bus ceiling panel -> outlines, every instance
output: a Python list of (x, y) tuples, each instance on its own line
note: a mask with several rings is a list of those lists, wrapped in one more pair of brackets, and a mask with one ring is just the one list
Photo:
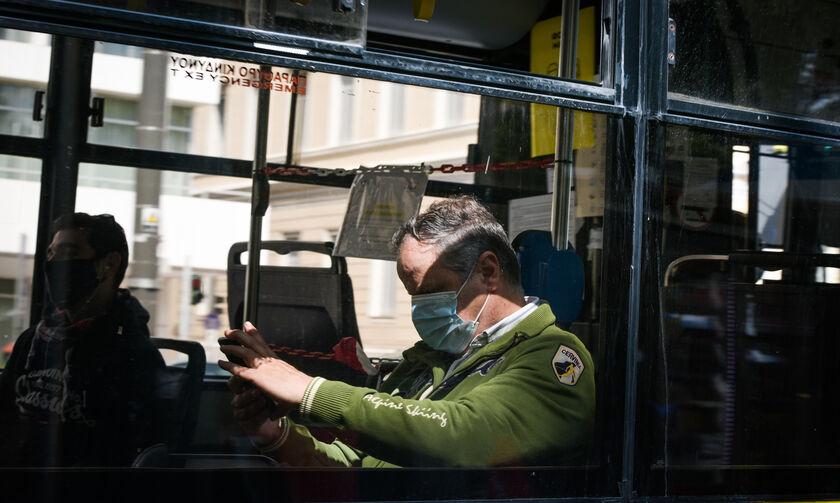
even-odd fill
[(833, 138), (840, 138), (840, 122), (832, 122), (808, 118), (779, 114), (761, 110), (719, 104), (696, 100), (686, 96), (682, 96), (678, 99), (673, 99), (675, 94), (671, 93), (672, 99), (668, 100), (668, 111), (672, 114), (703, 118), (708, 120), (747, 125), (760, 128), (765, 128)]
[(660, 117), (663, 123), (690, 126), (715, 131), (721, 131), (738, 134), (758, 136), (783, 142), (799, 142), (822, 145), (827, 148), (840, 148), (840, 136), (836, 135), (828, 136), (791, 131), (772, 126), (763, 127), (715, 119), (703, 118), (666, 113)]
[(415, 18), (410, 3), (403, 0), (372, 0), (368, 15), (368, 31), (427, 41), (484, 49), (499, 49), (507, 47), (518, 41), (529, 32), (545, 10), (548, 0), (518, 0), (515, 4), (515, 8), (510, 8), (513, 3), (508, 0), (460, 0), (456, 2), (425, 2), (433, 6), (428, 19)]

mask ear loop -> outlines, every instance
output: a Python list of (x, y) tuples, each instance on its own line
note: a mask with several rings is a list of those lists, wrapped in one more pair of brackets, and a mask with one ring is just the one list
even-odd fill
[(489, 300), (489, 298), (491, 294), (492, 293), (488, 292), (485, 300), (474, 322), (478, 321)]
[[(471, 269), (466, 279), (459, 289), (456, 294), (456, 300), (459, 295), (468, 282), (471, 277), (473, 271), (474, 271), (475, 267)], [(492, 293), (488, 292), (487, 296), (476, 318), (473, 323), (477, 322), (486, 306), (489, 300), (490, 294)]]
[(461, 286), (456, 293), (456, 299), (460, 294), (460, 293), (466, 285), (470, 279), (473, 271), (475, 267), (474, 268), (470, 270), (470, 272), (465, 280), (462, 284)]

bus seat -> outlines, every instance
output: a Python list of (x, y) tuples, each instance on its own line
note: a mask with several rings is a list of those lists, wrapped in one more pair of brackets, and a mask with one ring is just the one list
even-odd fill
[(156, 348), (175, 351), (187, 355), (188, 359), (185, 367), (167, 366), (157, 385), (157, 391), (161, 401), (162, 411), (165, 415), (168, 429), (166, 433), (167, 443), (173, 448), (180, 448), (190, 444), (195, 433), (206, 361), (205, 352), (200, 343), (192, 341), (150, 337), (151, 342)]
[(531, 230), (527, 230), (517, 235), (512, 244), (520, 264), (522, 285), (526, 296), (535, 296), (549, 303), (559, 325), (565, 328), (576, 320), (581, 310), (584, 290), (584, 273), (583, 262), (571, 246), (565, 250), (557, 250), (553, 245), (550, 232)]
[[(326, 255), (330, 260), (330, 267), (309, 267), (260, 265), (260, 292), (257, 307), (257, 326), (267, 343), (296, 350), (329, 354), (342, 338), (353, 338), (361, 345), (356, 318), (352, 284), (344, 257), (332, 256), (333, 242), (279, 241), (263, 241), (260, 248), (283, 255), (298, 251), (306, 251)], [(228, 305), (231, 327), (243, 326), (243, 313), (246, 267), (242, 262), (242, 255), (248, 250), (246, 241), (233, 244), (228, 255)], [(339, 362), (291, 355), (278, 354), (303, 372), (348, 382), (364, 381), (367, 376)]]
[[(263, 241), (260, 248), (283, 255), (298, 251), (309, 251), (330, 256), (330, 267), (260, 266), (260, 293), (257, 305), (260, 333), (268, 343), (311, 351), (330, 352), (335, 344), (343, 337), (351, 337), (359, 341), (352, 284), (344, 257), (332, 257), (333, 242)], [(228, 306), (231, 327), (241, 327), (244, 321), (242, 317), (244, 299), (246, 266), (241, 262), (242, 254), (247, 251), (247, 242), (238, 242), (231, 247), (228, 257)]]
[[(674, 260), (665, 270), (661, 303), (665, 354), (660, 377), (669, 386), (658, 407), (660, 418), (667, 426), (670, 463), (719, 465), (790, 464), (832, 461), (839, 446), (838, 435), (828, 435), (840, 410), (840, 395), (832, 381), (838, 364), (840, 284), (820, 281), (815, 269), (840, 266), (840, 255), (750, 251), (717, 255), (688, 255)], [(784, 270), (781, 279), (762, 279), (762, 271)], [(796, 442), (777, 443), (778, 431), (783, 431)]]

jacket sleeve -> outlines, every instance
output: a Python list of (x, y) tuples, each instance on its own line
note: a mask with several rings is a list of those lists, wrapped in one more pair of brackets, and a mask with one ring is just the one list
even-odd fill
[(552, 347), (532, 348), (510, 362), (493, 377), (487, 377), (470, 391), (455, 400), (411, 400), (337, 382), (317, 379), (311, 384), (301, 406), (301, 413), (312, 419), (357, 431), (362, 441), (361, 448), (365, 453), (398, 465), (421, 466), (482, 466), (524, 464), (549, 457), (556, 464), (575, 459), (584, 450), (589, 439), (594, 408), (594, 375), (584, 372), (574, 386), (561, 383), (552, 368), (552, 356), (558, 345)]
[(313, 436), (309, 429), (288, 420), (287, 424), (290, 429), (288, 437), (281, 448), (269, 454), (282, 462), (295, 466), (322, 467), (390, 467), (394, 466), (372, 457), (336, 439), (329, 443), (320, 441)]

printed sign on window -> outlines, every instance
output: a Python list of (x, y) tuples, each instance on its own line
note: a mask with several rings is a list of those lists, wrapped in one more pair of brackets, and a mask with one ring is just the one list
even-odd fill
[(395, 253), (390, 246), (392, 236), (402, 224), (410, 218), (417, 215), (427, 182), (426, 173), (384, 172), (367, 172), (356, 175), (352, 185), (345, 218), (338, 236), (334, 252), (335, 256), (348, 256), (386, 260), (395, 260)]

